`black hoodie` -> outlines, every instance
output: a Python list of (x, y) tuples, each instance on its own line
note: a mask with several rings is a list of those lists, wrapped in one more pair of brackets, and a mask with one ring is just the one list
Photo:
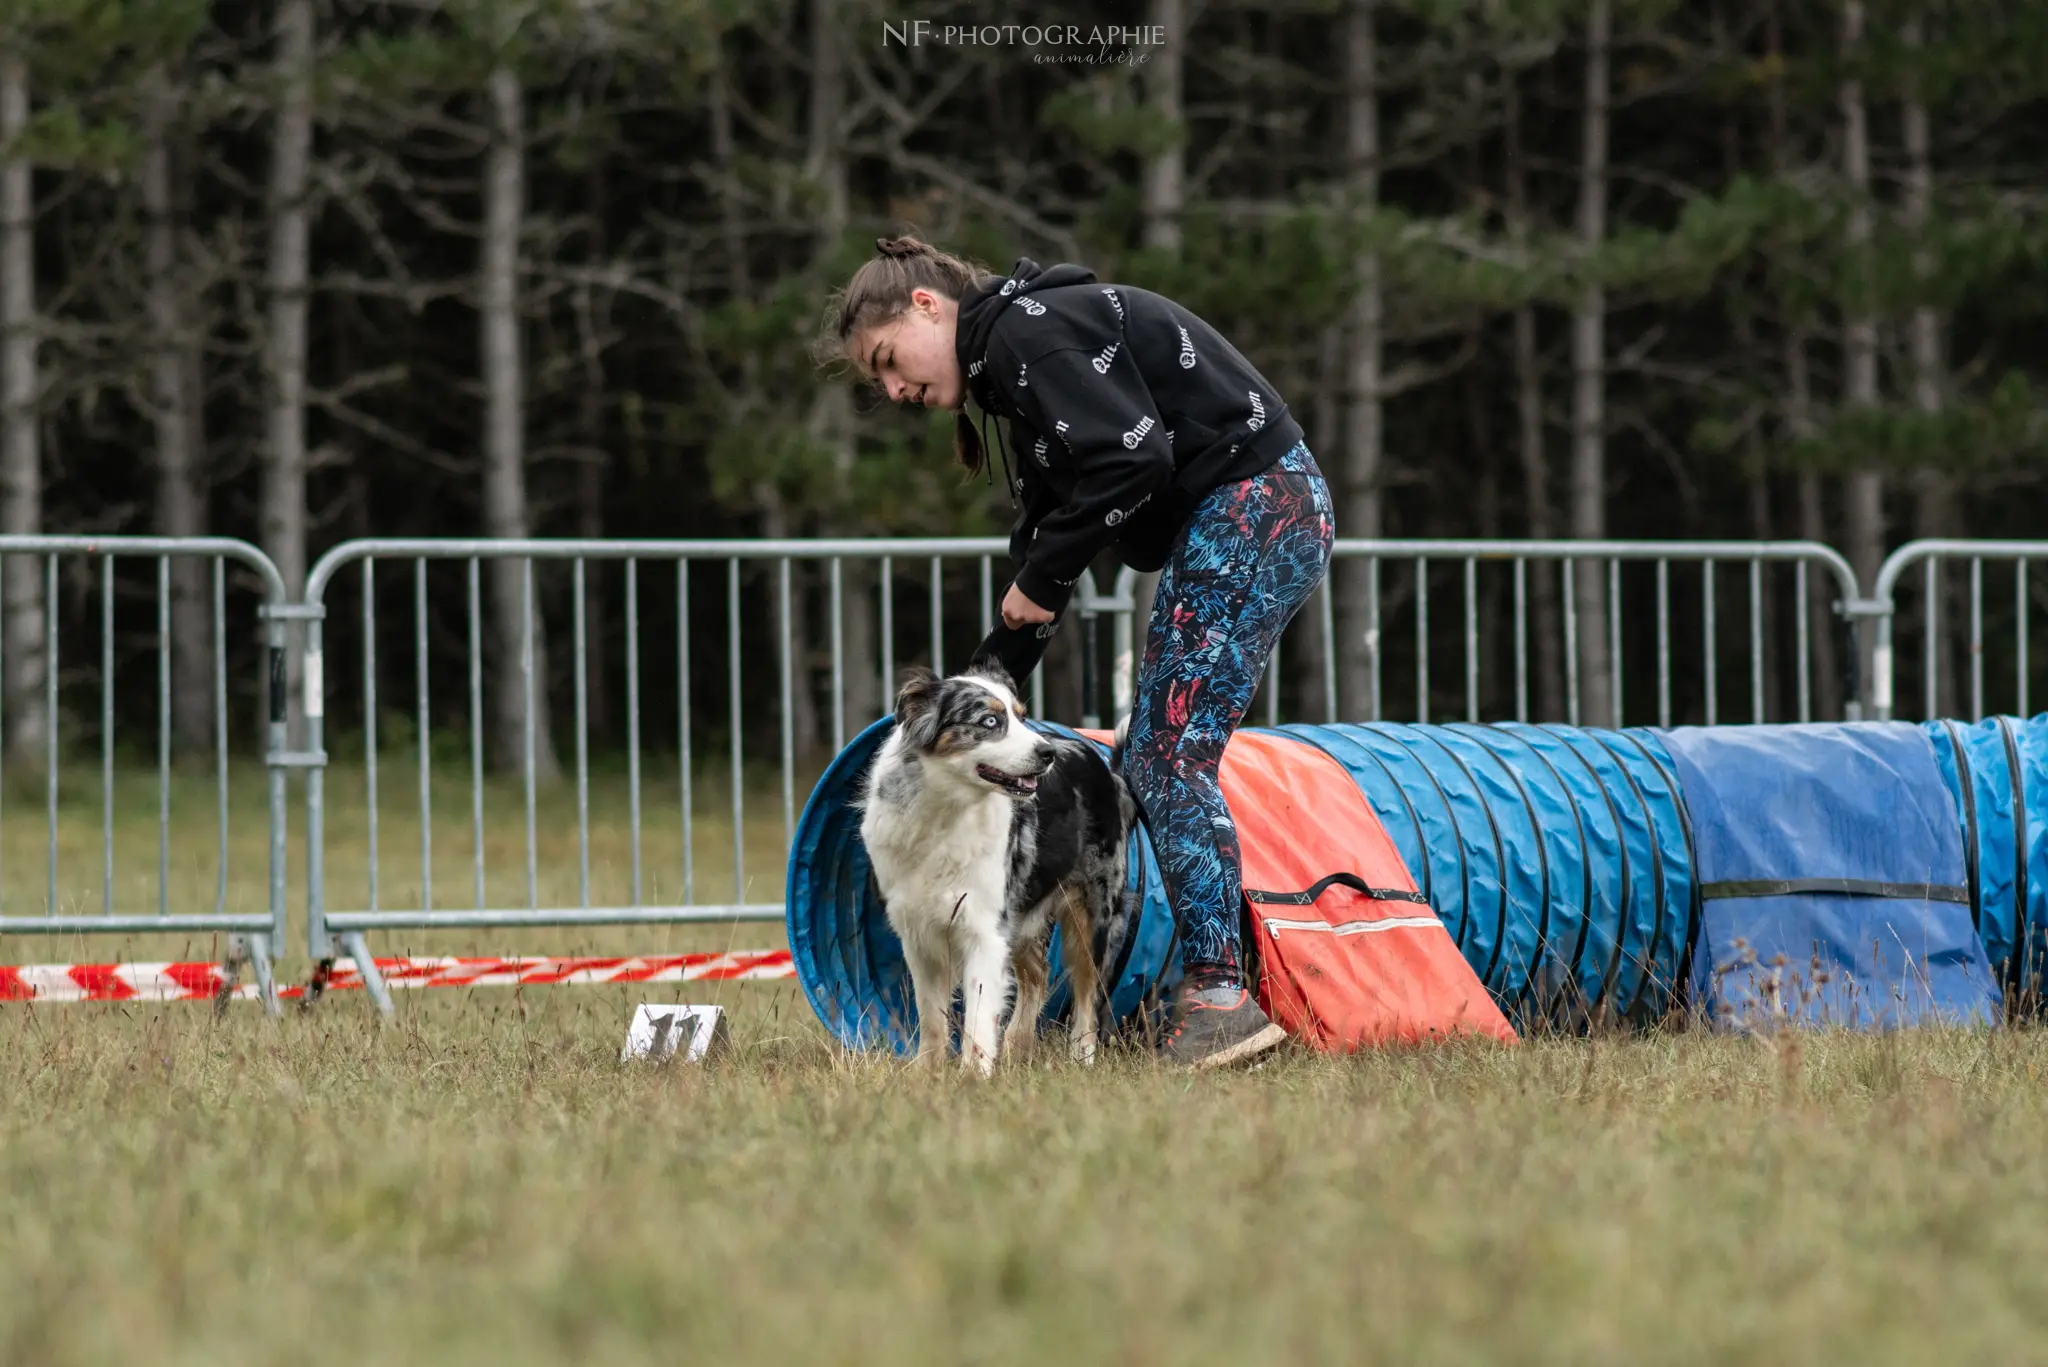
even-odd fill
[[(1191, 512), (1211, 489), (1263, 473), (1303, 437), (1277, 390), (1219, 332), (1171, 299), (1134, 286), (1100, 284), (1092, 271), (1067, 263), (1044, 269), (1021, 257), (1008, 278), (990, 278), (960, 299), (955, 349), (968, 389), (985, 414), (1010, 420), (1014, 465), (997, 435), (1012, 496), (1023, 509), (1010, 537), (1017, 585), (1035, 604), (1062, 614), (1082, 572), (1106, 546), (1134, 569), (1151, 572), (1165, 565)], [(1051, 624), (1014, 633), (1000, 627), (976, 656), (995, 655), (1021, 680), (1037, 664)]]

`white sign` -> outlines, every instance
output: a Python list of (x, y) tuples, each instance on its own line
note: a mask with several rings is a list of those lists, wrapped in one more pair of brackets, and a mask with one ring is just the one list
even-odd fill
[(723, 1008), (716, 1006), (642, 1004), (636, 1009), (620, 1058), (621, 1063), (637, 1058), (663, 1062), (679, 1057), (685, 1062), (698, 1062), (729, 1045), (729, 1030)]

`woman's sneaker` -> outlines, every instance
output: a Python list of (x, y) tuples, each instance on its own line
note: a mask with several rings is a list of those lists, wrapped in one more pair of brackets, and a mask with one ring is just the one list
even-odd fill
[(1283, 1043), (1287, 1036), (1284, 1028), (1272, 1022), (1244, 987), (1214, 987), (1185, 994), (1180, 1017), (1160, 1047), (1163, 1060), (1195, 1069), (1221, 1067), (1257, 1056)]

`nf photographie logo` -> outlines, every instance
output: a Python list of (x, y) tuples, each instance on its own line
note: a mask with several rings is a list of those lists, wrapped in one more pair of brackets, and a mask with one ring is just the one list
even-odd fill
[(1006, 24), (937, 24), (920, 18), (883, 22), (883, 46), (970, 48), (1022, 48), (1032, 50), (1032, 59), (1039, 64), (1142, 64), (1150, 56), (1148, 50), (1166, 45), (1166, 29), (1164, 25), (1105, 26)]

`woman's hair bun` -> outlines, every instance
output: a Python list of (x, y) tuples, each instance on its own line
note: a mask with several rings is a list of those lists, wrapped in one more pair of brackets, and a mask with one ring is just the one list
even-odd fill
[(893, 259), (903, 259), (928, 254), (932, 249), (929, 244), (915, 237), (908, 236), (876, 238), (876, 248), (882, 256)]

